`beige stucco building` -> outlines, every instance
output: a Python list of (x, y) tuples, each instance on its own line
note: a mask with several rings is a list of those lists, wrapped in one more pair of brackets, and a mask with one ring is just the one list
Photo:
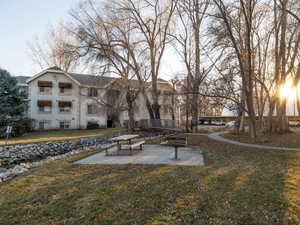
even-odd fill
[[(120, 79), (111, 77), (69, 73), (63, 71), (56, 67), (52, 67), (43, 71), (36, 75), (27, 79), (29, 104), (28, 117), (34, 120), (34, 129), (85, 129), (89, 123), (93, 124), (97, 123), (101, 127), (126, 126), (128, 119), (128, 114), (125, 106), (126, 102), (124, 88)], [(171, 99), (169, 94), (172, 90), (172, 86), (167, 81), (159, 80), (158, 85), (161, 94), (159, 99), (161, 106), (161, 119), (168, 120), (172, 120), (172, 109)], [(139, 94), (135, 102), (135, 121), (147, 120), (149, 117), (142, 94)], [(109, 108), (107, 101), (114, 93), (117, 93), (113, 107), (118, 109), (117, 113)], [(133, 79), (130, 83), (131, 88), (138, 88), (138, 82)], [(149, 91), (149, 98), (151, 96)]]

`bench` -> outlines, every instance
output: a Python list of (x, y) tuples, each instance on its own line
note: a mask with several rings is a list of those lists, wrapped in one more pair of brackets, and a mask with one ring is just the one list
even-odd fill
[(178, 148), (181, 147), (186, 147), (187, 145), (187, 138), (185, 137), (170, 136), (166, 136), (168, 137), (165, 137), (165, 141), (161, 143), (161, 145), (165, 145), (169, 146), (174, 147), (174, 155), (175, 155), (174, 159), (177, 160), (178, 160)]
[(118, 147), (119, 149), (119, 144), (113, 144), (103, 149), (104, 151), (105, 149), (105, 155), (108, 156), (112, 154), (109, 154), (108, 150), (114, 147)]
[(134, 148), (138, 146), (139, 146), (139, 150), (142, 150), (142, 145), (146, 143), (145, 142), (144, 139), (143, 141), (141, 141), (134, 143), (130, 145), (130, 149)]
[(171, 136), (167, 136), (163, 138), (165, 140), (160, 144), (174, 143), (183, 144), (187, 145), (187, 137), (180, 137), (173, 135)]
[[(121, 149), (121, 144), (119, 143), (114, 144), (109, 146), (104, 149), (105, 151), (105, 155), (108, 156), (128, 156), (133, 155), (133, 148), (138, 147), (139, 145), (139, 150), (142, 150), (142, 145), (145, 144), (145, 141), (141, 141), (134, 143), (129, 146), (131, 148), (127, 149)], [(110, 152), (108, 151), (114, 147), (117, 147), (117, 151), (112, 153), (108, 153)]]

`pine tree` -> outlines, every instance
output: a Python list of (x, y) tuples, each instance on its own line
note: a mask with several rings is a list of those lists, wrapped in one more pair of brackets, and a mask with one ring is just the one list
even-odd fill
[(4, 137), (5, 133), (6, 126), (10, 125), (13, 127), (12, 134), (14, 136), (20, 135), (24, 132), (24, 128), (22, 118), (23, 120), (24, 113), (27, 107), (26, 98), (26, 94), (18, 89), (17, 82), (15, 78), (11, 76), (9, 72), (0, 68), (0, 137)]

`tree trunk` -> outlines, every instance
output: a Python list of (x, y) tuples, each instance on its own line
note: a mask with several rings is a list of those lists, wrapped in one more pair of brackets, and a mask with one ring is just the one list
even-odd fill
[(268, 120), (267, 130), (270, 135), (272, 133), (274, 128), (273, 125), (273, 116), (275, 108), (275, 101), (272, 99), (269, 100), (269, 105)]
[(239, 126), (239, 132), (244, 133), (245, 131), (245, 113), (246, 112), (242, 111), (241, 120)]
[(298, 121), (300, 121), (300, 100), (298, 83), (296, 83), (296, 104), (298, 116)]
[(246, 17), (245, 20), (247, 21), (246, 26), (246, 34), (245, 40), (246, 52), (246, 57), (244, 60), (244, 64), (245, 68), (243, 80), (245, 85), (243, 85), (245, 94), (247, 107), (248, 111), (249, 121), (248, 120), (250, 133), (251, 138), (255, 139), (256, 137), (256, 117), (254, 107), (253, 86), (253, 76), (254, 78), (253, 61), (252, 63), (253, 58), (252, 55), (253, 55), (251, 43), (252, 33), (252, 9), (251, 2), (247, 0), (246, 5), (246, 11), (247, 11), (244, 16)]
[[(191, 125), (192, 127), (192, 132), (195, 133), (197, 132), (198, 122), (198, 94), (194, 93), (192, 97), (191, 111), (192, 117)], [(198, 88), (194, 88), (194, 90), (196, 89)]]
[(128, 92), (127, 91), (126, 97), (128, 109), (128, 115), (129, 119), (128, 124), (128, 128), (129, 132), (135, 131), (134, 130), (135, 126), (134, 111), (133, 103), (135, 103), (131, 100), (133, 100), (131, 94)]
[(145, 103), (149, 116), (150, 119), (155, 119), (154, 112), (152, 108), (151, 104), (145, 91), (145, 90), (142, 89), (142, 92)]
[[(280, 26), (281, 30), (280, 35), (280, 39), (279, 58), (280, 72), (279, 81), (278, 83), (280, 88), (283, 85), (285, 85), (287, 73), (286, 75), (286, 66), (287, 62), (286, 57), (286, 40), (287, 20), (287, 10), (286, 12), (287, 4), (287, 0), (283, 0), (282, 3), (282, 8), (281, 13), (282, 11), (280, 22), (281, 22)], [(286, 116), (286, 99), (281, 99), (279, 98), (277, 106), (278, 112), (277, 110), (278, 120), (278, 130), (280, 133), (284, 133), (288, 130), (288, 126)]]
[(278, 130), (280, 133), (284, 133), (288, 131), (288, 123), (286, 115), (286, 99), (280, 99), (279, 102), (277, 109), (278, 120)]
[(193, 26), (194, 26), (195, 46), (195, 76), (193, 82), (193, 94), (191, 107), (192, 117), (192, 132), (195, 133), (198, 131), (198, 101), (199, 97), (198, 93), (199, 91), (200, 77), (200, 27), (201, 21), (200, 23), (199, 6), (199, 0), (195, 1), (195, 8), (196, 20)]
[(189, 99), (189, 95), (187, 93), (186, 95), (186, 104), (185, 109), (186, 119), (185, 126), (186, 132), (189, 132), (189, 101), (190, 103)]

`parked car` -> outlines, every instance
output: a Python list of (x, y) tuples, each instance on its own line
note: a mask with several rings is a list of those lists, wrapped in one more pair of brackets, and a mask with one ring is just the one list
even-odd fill
[(225, 125), (225, 122), (223, 121), (213, 121), (212, 123), (217, 126), (221, 126)]
[(226, 123), (225, 127), (229, 128), (236, 127), (238, 125), (237, 121), (231, 121), (227, 123)]
[(300, 122), (298, 121), (293, 120), (289, 121), (289, 126), (293, 127), (297, 127), (300, 126)]

